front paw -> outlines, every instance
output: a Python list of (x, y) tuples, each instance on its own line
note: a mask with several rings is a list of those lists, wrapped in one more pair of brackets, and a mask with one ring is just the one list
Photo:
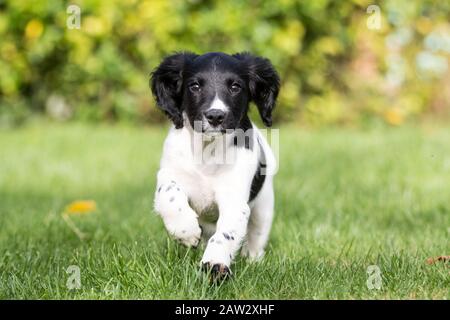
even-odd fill
[(184, 216), (180, 215), (175, 218), (165, 221), (165, 225), (168, 232), (173, 238), (182, 244), (188, 247), (197, 247), (200, 241), (202, 231), (195, 216), (188, 215)]
[(220, 263), (202, 262), (202, 269), (207, 272), (211, 272), (212, 280), (215, 281), (220, 281), (224, 280), (232, 275), (232, 273), (230, 269), (227, 265)]
[(210, 271), (213, 278), (213, 280), (221, 280), (226, 278), (232, 275), (232, 273), (229, 266), (230, 266), (232, 259), (232, 255), (228, 252), (224, 246), (225, 244), (220, 240), (218, 240), (213, 236), (209, 241), (201, 261), (201, 265), (203, 270)]

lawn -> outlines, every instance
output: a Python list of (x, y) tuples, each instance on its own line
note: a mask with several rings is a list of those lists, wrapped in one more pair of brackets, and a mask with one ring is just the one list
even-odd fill
[[(211, 285), (207, 277), (200, 271), (199, 264), (203, 248), (189, 250), (169, 240), (161, 221), (152, 211), (153, 192), (165, 128), (134, 128), (122, 126), (106, 126), (38, 124), (0, 133), (0, 299), (91, 299), (135, 299), (179, 298), (198, 299), (267, 299), (342, 299), (449, 298), (450, 282), (449, 263), (426, 264), (427, 257), (450, 255), (450, 130), (444, 128), (422, 127), (383, 128), (363, 131), (351, 129), (310, 130), (287, 127), (280, 128), (280, 169), (276, 178), (276, 215), (266, 256), (262, 262), (252, 264), (240, 258), (233, 267), (235, 277), (219, 285)], [(91, 199), (97, 203), (97, 212), (72, 217), (70, 221), (86, 236), (81, 240), (61, 215), (68, 203), (81, 199)], [(80, 267), (81, 289), (68, 290), (66, 283), (71, 274), (65, 271), (72, 265)], [(381, 272), (381, 289), (369, 289), (367, 267), (377, 265)]]

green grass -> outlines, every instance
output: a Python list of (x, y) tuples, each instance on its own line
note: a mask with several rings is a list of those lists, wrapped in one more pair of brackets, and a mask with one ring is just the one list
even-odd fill
[[(445, 129), (404, 128), (361, 131), (346, 129), (337, 130), (310, 131), (286, 127), (280, 130), (280, 169), (276, 178), (276, 215), (266, 256), (261, 263), (251, 264), (240, 258), (233, 267), (235, 277), (219, 286), (210, 285), (208, 279), (198, 268), (203, 248), (188, 250), (169, 240), (160, 220), (152, 211), (153, 192), (162, 144), (166, 132), (164, 128), (142, 129), (123, 127), (72, 125), (37, 125), (11, 131), (0, 131), (0, 299), (38, 299), (132, 298), (145, 299), (166, 298), (213, 299), (217, 298), (332, 299), (351, 298), (388, 299), (405, 298), (448, 299), (450, 285), (448, 264), (427, 265), (426, 258), (450, 253), (450, 131)], [(77, 199), (92, 199), (97, 202), (98, 212), (73, 218), (74, 223), (88, 238), (81, 241), (60, 216), (67, 203)], [(370, 290), (366, 287), (368, 265), (378, 265), (382, 274), (382, 289)], [(80, 266), (82, 289), (69, 291), (65, 284), (69, 276), (65, 270), (71, 265)]]

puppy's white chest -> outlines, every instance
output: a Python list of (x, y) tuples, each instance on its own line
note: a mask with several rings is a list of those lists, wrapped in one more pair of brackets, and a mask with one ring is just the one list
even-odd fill
[(187, 190), (187, 194), (191, 207), (200, 215), (209, 215), (217, 213), (217, 207), (215, 201), (215, 195), (213, 185), (213, 180), (209, 177), (201, 175), (196, 175), (194, 174), (191, 178), (189, 182), (186, 186)]
[(219, 182), (217, 177), (226, 169), (227, 165), (198, 163), (198, 159), (193, 156), (193, 152), (191, 136), (187, 129), (171, 131), (166, 141), (162, 161), (162, 165), (170, 167), (176, 175), (178, 183), (188, 198), (189, 203), (194, 210), (199, 215), (215, 213), (217, 209), (215, 202), (215, 188)]

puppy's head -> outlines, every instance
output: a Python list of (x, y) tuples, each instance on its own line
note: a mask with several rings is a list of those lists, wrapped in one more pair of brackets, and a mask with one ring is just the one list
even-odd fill
[[(152, 74), (151, 79), (151, 88), (158, 105), (174, 123), (176, 128), (183, 128), (183, 119), (182, 112), (186, 113), (188, 121), (193, 128), (200, 129), (203, 133), (212, 135), (223, 133), (228, 129), (238, 129), (247, 114), (249, 104), (252, 100), (258, 108), (261, 117), (265, 125), (272, 126), (272, 115), (279, 89), (279, 77), (269, 60), (246, 53), (240, 53), (232, 55), (221, 53), (210, 53), (202, 55), (198, 55), (191, 53), (178, 53), (165, 58)], [(200, 128), (193, 123), (197, 121), (201, 124)]]

